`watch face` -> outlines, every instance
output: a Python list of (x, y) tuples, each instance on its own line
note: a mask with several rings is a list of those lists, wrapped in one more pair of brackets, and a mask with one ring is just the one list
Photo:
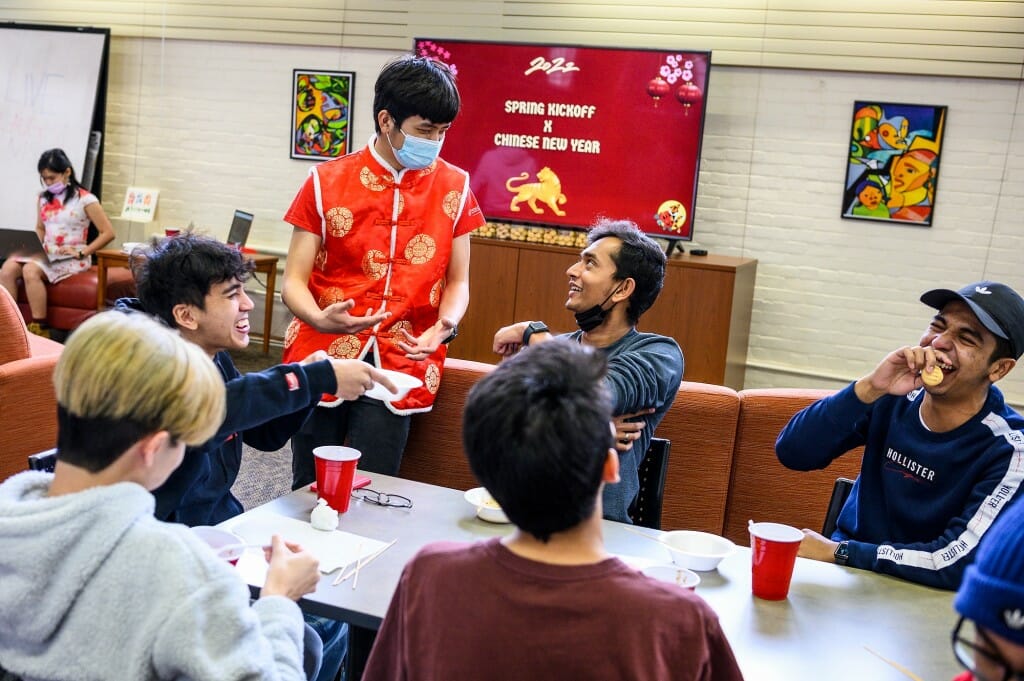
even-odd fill
[(844, 541), (839, 543), (834, 553), (835, 563), (842, 565), (846, 565), (849, 555), (849, 548), (848, 543)]

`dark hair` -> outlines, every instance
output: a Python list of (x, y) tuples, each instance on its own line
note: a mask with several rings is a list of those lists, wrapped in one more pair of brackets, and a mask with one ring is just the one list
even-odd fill
[(604, 380), (608, 364), (603, 354), (566, 339), (555, 339), (527, 348), (501, 364), (471, 388), (464, 411), (463, 443), (472, 471), (518, 528), (545, 542), (554, 534), (577, 526), (594, 512), (608, 450), (614, 444), (609, 425), (613, 404)]
[(382, 110), (387, 110), (399, 128), (409, 116), (418, 115), (436, 124), (453, 122), (460, 109), (461, 102), (454, 75), (447, 65), (432, 59), (410, 55), (405, 55), (390, 62), (383, 67), (376, 81), (373, 110), (375, 130), (380, 133), (378, 114)]
[(992, 363), (1004, 358), (1016, 359), (1016, 353), (1014, 353), (1010, 340), (992, 334), (996, 342), (996, 346), (990, 356), (989, 362)]
[[(80, 186), (73, 167), (65, 152), (59, 148), (53, 148), (43, 152), (37, 164), (37, 171), (41, 174), (44, 169), (63, 174), (66, 170), (70, 170), (70, 177), (63, 198), (65, 202), (78, 193)], [(41, 194), (48, 202), (55, 197), (46, 189)]]
[(84, 417), (75, 416), (59, 403), (57, 407), (58, 425), (57, 447), (59, 459), (93, 473), (101, 471), (106, 468), (133, 445), (147, 435), (159, 430), (159, 423), (144, 424), (128, 418)]
[(622, 280), (632, 278), (636, 283), (635, 289), (630, 297), (627, 312), (628, 321), (632, 324), (636, 324), (642, 314), (654, 304), (663, 286), (666, 263), (666, 256), (656, 242), (639, 230), (633, 221), (601, 219), (590, 230), (587, 237), (588, 246), (605, 237), (617, 237), (622, 243), (617, 253), (613, 253), (611, 257), (616, 266), (615, 278)]
[(176, 236), (154, 240), (149, 249), (132, 253), (132, 270), (136, 283), (139, 301), (146, 312), (161, 319), (172, 328), (176, 328), (173, 312), (175, 305), (190, 304), (205, 310), (205, 299), (214, 284), (236, 279), (246, 282), (254, 268), (254, 263), (244, 258), (239, 250), (209, 237), (199, 236), (189, 231)]

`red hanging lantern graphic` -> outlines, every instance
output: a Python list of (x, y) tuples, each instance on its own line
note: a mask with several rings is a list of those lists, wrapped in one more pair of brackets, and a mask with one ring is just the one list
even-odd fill
[(657, 76), (650, 80), (647, 86), (647, 94), (655, 100), (655, 106), (657, 106), (661, 97), (665, 97), (670, 93), (671, 89), (668, 83), (660, 76)]
[(695, 104), (699, 104), (702, 100), (703, 94), (699, 87), (691, 82), (683, 82), (676, 91), (676, 98), (685, 107), (687, 115), (690, 107)]

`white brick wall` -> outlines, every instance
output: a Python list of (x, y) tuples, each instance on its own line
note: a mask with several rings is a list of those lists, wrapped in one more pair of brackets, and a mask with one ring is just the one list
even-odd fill
[[(925, 288), (960, 285), (983, 278), (1000, 279), (1023, 291), (1024, 203), (1024, 92), (1020, 81), (723, 67), (712, 67), (694, 243), (719, 253), (759, 259), (746, 386), (838, 386), (870, 370), (890, 349), (917, 341), (931, 314), (916, 298)], [(156, 221), (151, 226), (114, 220), (120, 238), (134, 242), (167, 226), (194, 224), (223, 238), (235, 207), (256, 213), (250, 245), (284, 253), (291, 231), (281, 218), (311, 164), (288, 158), (292, 68), (320, 68), (356, 71), (353, 142), (358, 147), (372, 134), (372, 85), (378, 70), (394, 53), (389, 51), (126, 38), (112, 40), (103, 207), (117, 216), (126, 185), (158, 187), (161, 192)], [(840, 219), (847, 139), (854, 98), (949, 106), (933, 227), (922, 228)], [(1014, 404), (1024, 404), (1024, 366), (1001, 384)]]

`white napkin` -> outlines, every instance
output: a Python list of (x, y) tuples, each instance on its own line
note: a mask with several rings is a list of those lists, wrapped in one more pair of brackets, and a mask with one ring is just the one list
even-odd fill
[(329, 573), (342, 566), (355, 565), (356, 561), (369, 556), (385, 546), (385, 542), (338, 530), (326, 532), (314, 529), (308, 522), (282, 516), (266, 514), (245, 519), (227, 528), (244, 539), (248, 543), (263, 545), (269, 544), (273, 534), (279, 534), (287, 541), (300, 544), (320, 560), (320, 572)]

